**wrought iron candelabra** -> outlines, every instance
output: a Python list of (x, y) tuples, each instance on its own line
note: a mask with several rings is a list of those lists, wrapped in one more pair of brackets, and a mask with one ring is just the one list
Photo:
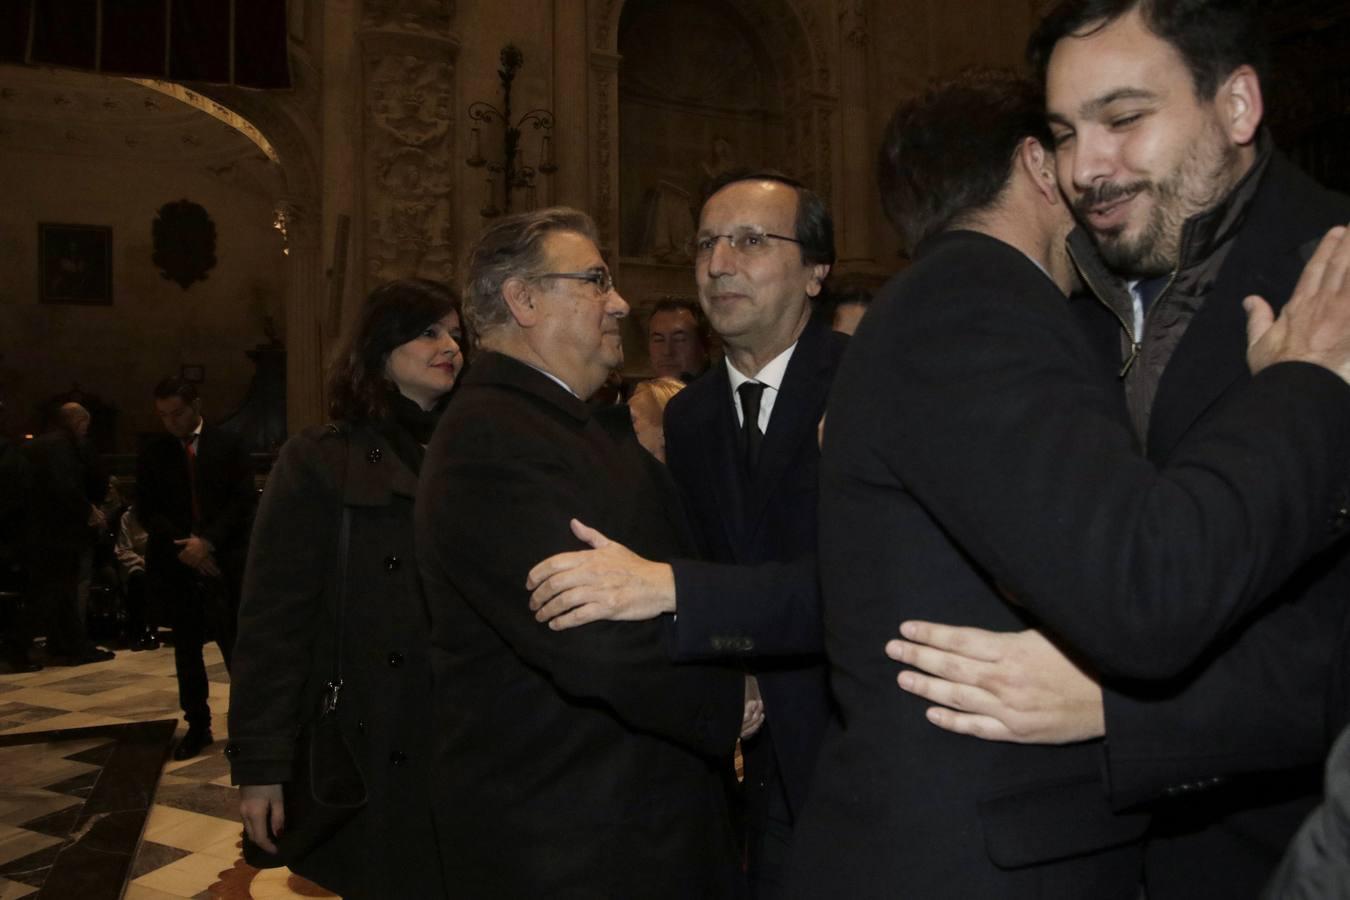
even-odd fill
[[(524, 192), (528, 207), (533, 208), (535, 200), (535, 179), (538, 174), (548, 176), (557, 170), (550, 137), (554, 122), (552, 111), (542, 108), (532, 109), (513, 122), (512, 117), (512, 87), (514, 79), (525, 60), (522, 52), (513, 45), (506, 45), (500, 53), (501, 67), (498, 72), (503, 94), (503, 108), (499, 109), (483, 100), (470, 103), (468, 114), (472, 122), (479, 123), (471, 128), (471, 153), (465, 162), (470, 167), (486, 169), (488, 173), (485, 206), (479, 211), (484, 218), (492, 218), (512, 211), (514, 193), (519, 190)], [(498, 122), (503, 130), (501, 161), (489, 161), (482, 153), (482, 128)], [(521, 144), (523, 130), (528, 124), (536, 132), (542, 132), (538, 168), (525, 162)], [(503, 186), (503, 201), (501, 210), (496, 206), (496, 181), (499, 176)]]

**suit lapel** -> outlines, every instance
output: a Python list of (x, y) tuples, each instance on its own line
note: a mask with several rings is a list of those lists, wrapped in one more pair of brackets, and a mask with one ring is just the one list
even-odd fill
[(759, 463), (751, 481), (745, 523), (750, 532), (757, 528), (765, 513), (770, 500), (782, 487), (782, 482), (794, 460), (803, 440), (816, 438), (816, 423), (828, 386), (828, 379), (820, 377), (828, 328), (812, 318), (803, 332), (790, 360), (776, 399), (761, 449)]

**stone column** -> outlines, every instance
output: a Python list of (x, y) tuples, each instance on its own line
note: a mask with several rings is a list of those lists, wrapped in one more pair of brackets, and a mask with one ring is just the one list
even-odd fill
[(587, 151), (588, 94), (587, 87), (587, 17), (586, 0), (553, 0), (554, 14), (553, 59), (554, 63), (552, 107), (556, 123), (552, 134), (558, 171), (552, 176), (553, 202), (586, 210), (590, 201), (590, 168)]
[(365, 0), (360, 35), (363, 83), (362, 156), (360, 170), (362, 228), (353, 230), (361, 238), (354, 245), (365, 266), (361, 294), (382, 282), (401, 277), (421, 277), (451, 283), (455, 280), (455, 211), (457, 202), (454, 174), (463, 164), (456, 142), (455, 68), (460, 43), (450, 30), (454, 10), (452, 2), (412, 2), (408, 0)]
[(325, 292), (322, 261), (323, 255), (313, 211), (283, 199), (277, 206), (285, 215), (288, 254), (286, 322), (287, 429), (292, 435), (309, 426), (326, 420), (326, 406), (323, 391), (325, 348), (323, 329)]
[(590, 180), (592, 195), (589, 211), (594, 218), (600, 235), (602, 253), (618, 252), (619, 212), (619, 162), (618, 75), (620, 56), (616, 53), (594, 50), (590, 55), (589, 95), (594, 99), (590, 112), (591, 168)]
[(875, 201), (873, 182), (875, 150), (869, 131), (867, 97), (874, 95), (868, 77), (869, 42), (866, 0), (845, 0), (840, 17), (839, 108), (839, 174), (834, 199), (838, 256), (840, 264), (873, 262), (875, 258), (872, 240), (872, 206)]

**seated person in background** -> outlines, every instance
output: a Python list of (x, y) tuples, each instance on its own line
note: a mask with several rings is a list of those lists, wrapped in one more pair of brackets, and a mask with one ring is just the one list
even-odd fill
[(634, 431), (643, 447), (664, 464), (666, 460), (663, 419), (666, 406), (670, 399), (684, 387), (684, 383), (675, 378), (662, 377), (641, 382), (634, 388), (628, 404)]
[(416, 499), (417, 547), (431, 622), (432, 732), (438, 745), (429, 788), (446, 882), (464, 897), (722, 898), (735, 896), (736, 862), (724, 780), (744, 708), (744, 678), (731, 667), (671, 663), (666, 648), (670, 621), (611, 622), (560, 632), (535, 619), (528, 606), (527, 573), (538, 559), (584, 546), (570, 528), (576, 516), (655, 560), (694, 550), (669, 475), (636, 441), (624, 408), (591, 409), (583, 402), (623, 360), (619, 325), (629, 306), (614, 288), (589, 217), (575, 210), (554, 207), (496, 220), (470, 250), (463, 312), (481, 347), (428, 448)]
[[(427, 784), (431, 776), (426, 618), (413, 549), (413, 496), (427, 441), (463, 363), (458, 299), (441, 283), (411, 279), (387, 283), (371, 293), (330, 374), (328, 388), (333, 425), (311, 427), (287, 442), (269, 478), (252, 537), (240, 613), (229, 717), (231, 777), (240, 786), (240, 811), (249, 840), (291, 869), (346, 898), (433, 898), (445, 894), (436, 862)], [(296, 739), (313, 725), (325, 684), (340, 671), (343, 685), (336, 707), (339, 728), (353, 752), (369, 798), (362, 809), (331, 838), (296, 856), (283, 839), (288, 825), (283, 794), (311, 789), (295, 777), (306, 770), (307, 741)], [(334, 635), (334, 618), (342, 623), (341, 635)]]
[(114, 554), (118, 564), (118, 570), (125, 597), (127, 618), (127, 645), (130, 650), (135, 651), (158, 649), (160, 643), (155, 628), (151, 627), (147, 616), (145, 582), (145, 556), (148, 534), (137, 518), (134, 504), (126, 508), (119, 519)]

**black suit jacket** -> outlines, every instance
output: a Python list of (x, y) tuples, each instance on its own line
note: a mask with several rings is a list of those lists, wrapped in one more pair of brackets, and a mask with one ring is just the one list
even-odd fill
[(734, 746), (742, 714), (743, 676), (731, 668), (671, 662), (665, 621), (596, 623), (559, 633), (536, 621), (529, 609), (525, 575), (541, 558), (583, 548), (568, 528), (571, 517), (580, 519), (647, 558), (664, 559), (692, 550), (669, 477), (637, 443), (623, 407), (597, 413), (541, 373), (505, 355), (483, 352), (466, 372), (427, 450), (415, 506), (415, 530), (431, 621), (434, 725), (438, 746), (435, 813), (446, 881), (466, 897), (725, 897), (734, 889), (735, 865), (721, 772)]
[[(816, 431), (847, 338), (830, 330), (825, 321), (814, 318), (802, 333), (787, 368), (762, 445), (755, 475), (748, 483), (742, 472), (737, 423), (725, 361), (670, 400), (665, 417), (667, 461), (705, 549), (705, 561), (674, 560), (678, 615), (674, 624), (678, 653), (682, 658), (743, 657), (760, 682), (771, 739), (794, 814), (804, 803), (831, 707), (824, 663), (816, 557), (819, 454)], [(747, 746), (747, 766), (755, 768), (755, 754), (771, 749), (752, 741)]]
[(211, 542), (215, 549), (214, 556), (234, 591), (241, 580), (256, 497), (251, 460), (236, 437), (206, 423), (198, 437), (196, 464), (198, 498), (201, 516), (194, 529), (192, 513), (192, 499), (186, 455), (181, 441), (169, 434), (162, 434), (146, 445), (137, 459), (137, 515), (147, 532), (147, 573), (156, 575), (185, 574), (191, 572), (177, 560), (179, 549), (173, 542), (195, 533)]
[[(1174, 454), (1174, 465), (1161, 473), (1139, 455), (1120, 393), (1049, 279), (1019, 251), (983, 235), (958, 231), (931, 242), (914, 266), (887, 287), (855, 336), (832, 390), (822, 466), (820, 564), (825, 603), (826, 642), (842, 724), (830, 730), (798, 836), (793, 882), (800, 897), (1135, 897), (1144, 815), (1114, 815), (1107, 802), (1096, 743), (1047, 748), (981, 741), (940, 731), (925, 720), (926, 702), (900, 691), (882, 645), (904, 618), (924, 618), (1005, 631), (1040, 623), (1111, 672), (1168, 674), (1182, 668), (1315, 547), (1322, 547), (1350, 438), (1350, 389), (1330, 372), (1300, 363), (1271, 367)], [(1270, 423), (1262, 431), (1249, 427), (1252, 415)]]
[[(1321, 759), (1350, 710), (1346, 694), (1347, 614), (1350, 610), (1350, 549), (1341, 541), (1271, 591), (1266, 608), (1240, 630), (1212, 648), (1181, 678), (1148, 685), (1106, 684), (1107, 768), (1113, 801), (1122, 808), (1159, 799), (1148, 852), (1148, 884), (1151, 900), (1207, 895), (1233, 897), (1255, 896), (1319, 791)], [(1259, 293), (1278, 308), (1288, 299), (1305, 263), (1328, 228), (1350, 221), (1350, 198), (1323, 189), (1276, 152), (1263, 176), (1240, 234), (1209, 293), (1164, 370), (1153, 406), (1147, 442), (1148, 457), (1161, 465), (1172, 461), (1186, 438), (1209, 421), (1226, 398), (1248, 382), (1243, 297)], [(1119, 325), (1093, 300), (1075, 302), (1106, 353), (1116, 353)], [(1342, 503), (1324, 525), (1330, 534), (1340, 530), (1350, 504)]]

